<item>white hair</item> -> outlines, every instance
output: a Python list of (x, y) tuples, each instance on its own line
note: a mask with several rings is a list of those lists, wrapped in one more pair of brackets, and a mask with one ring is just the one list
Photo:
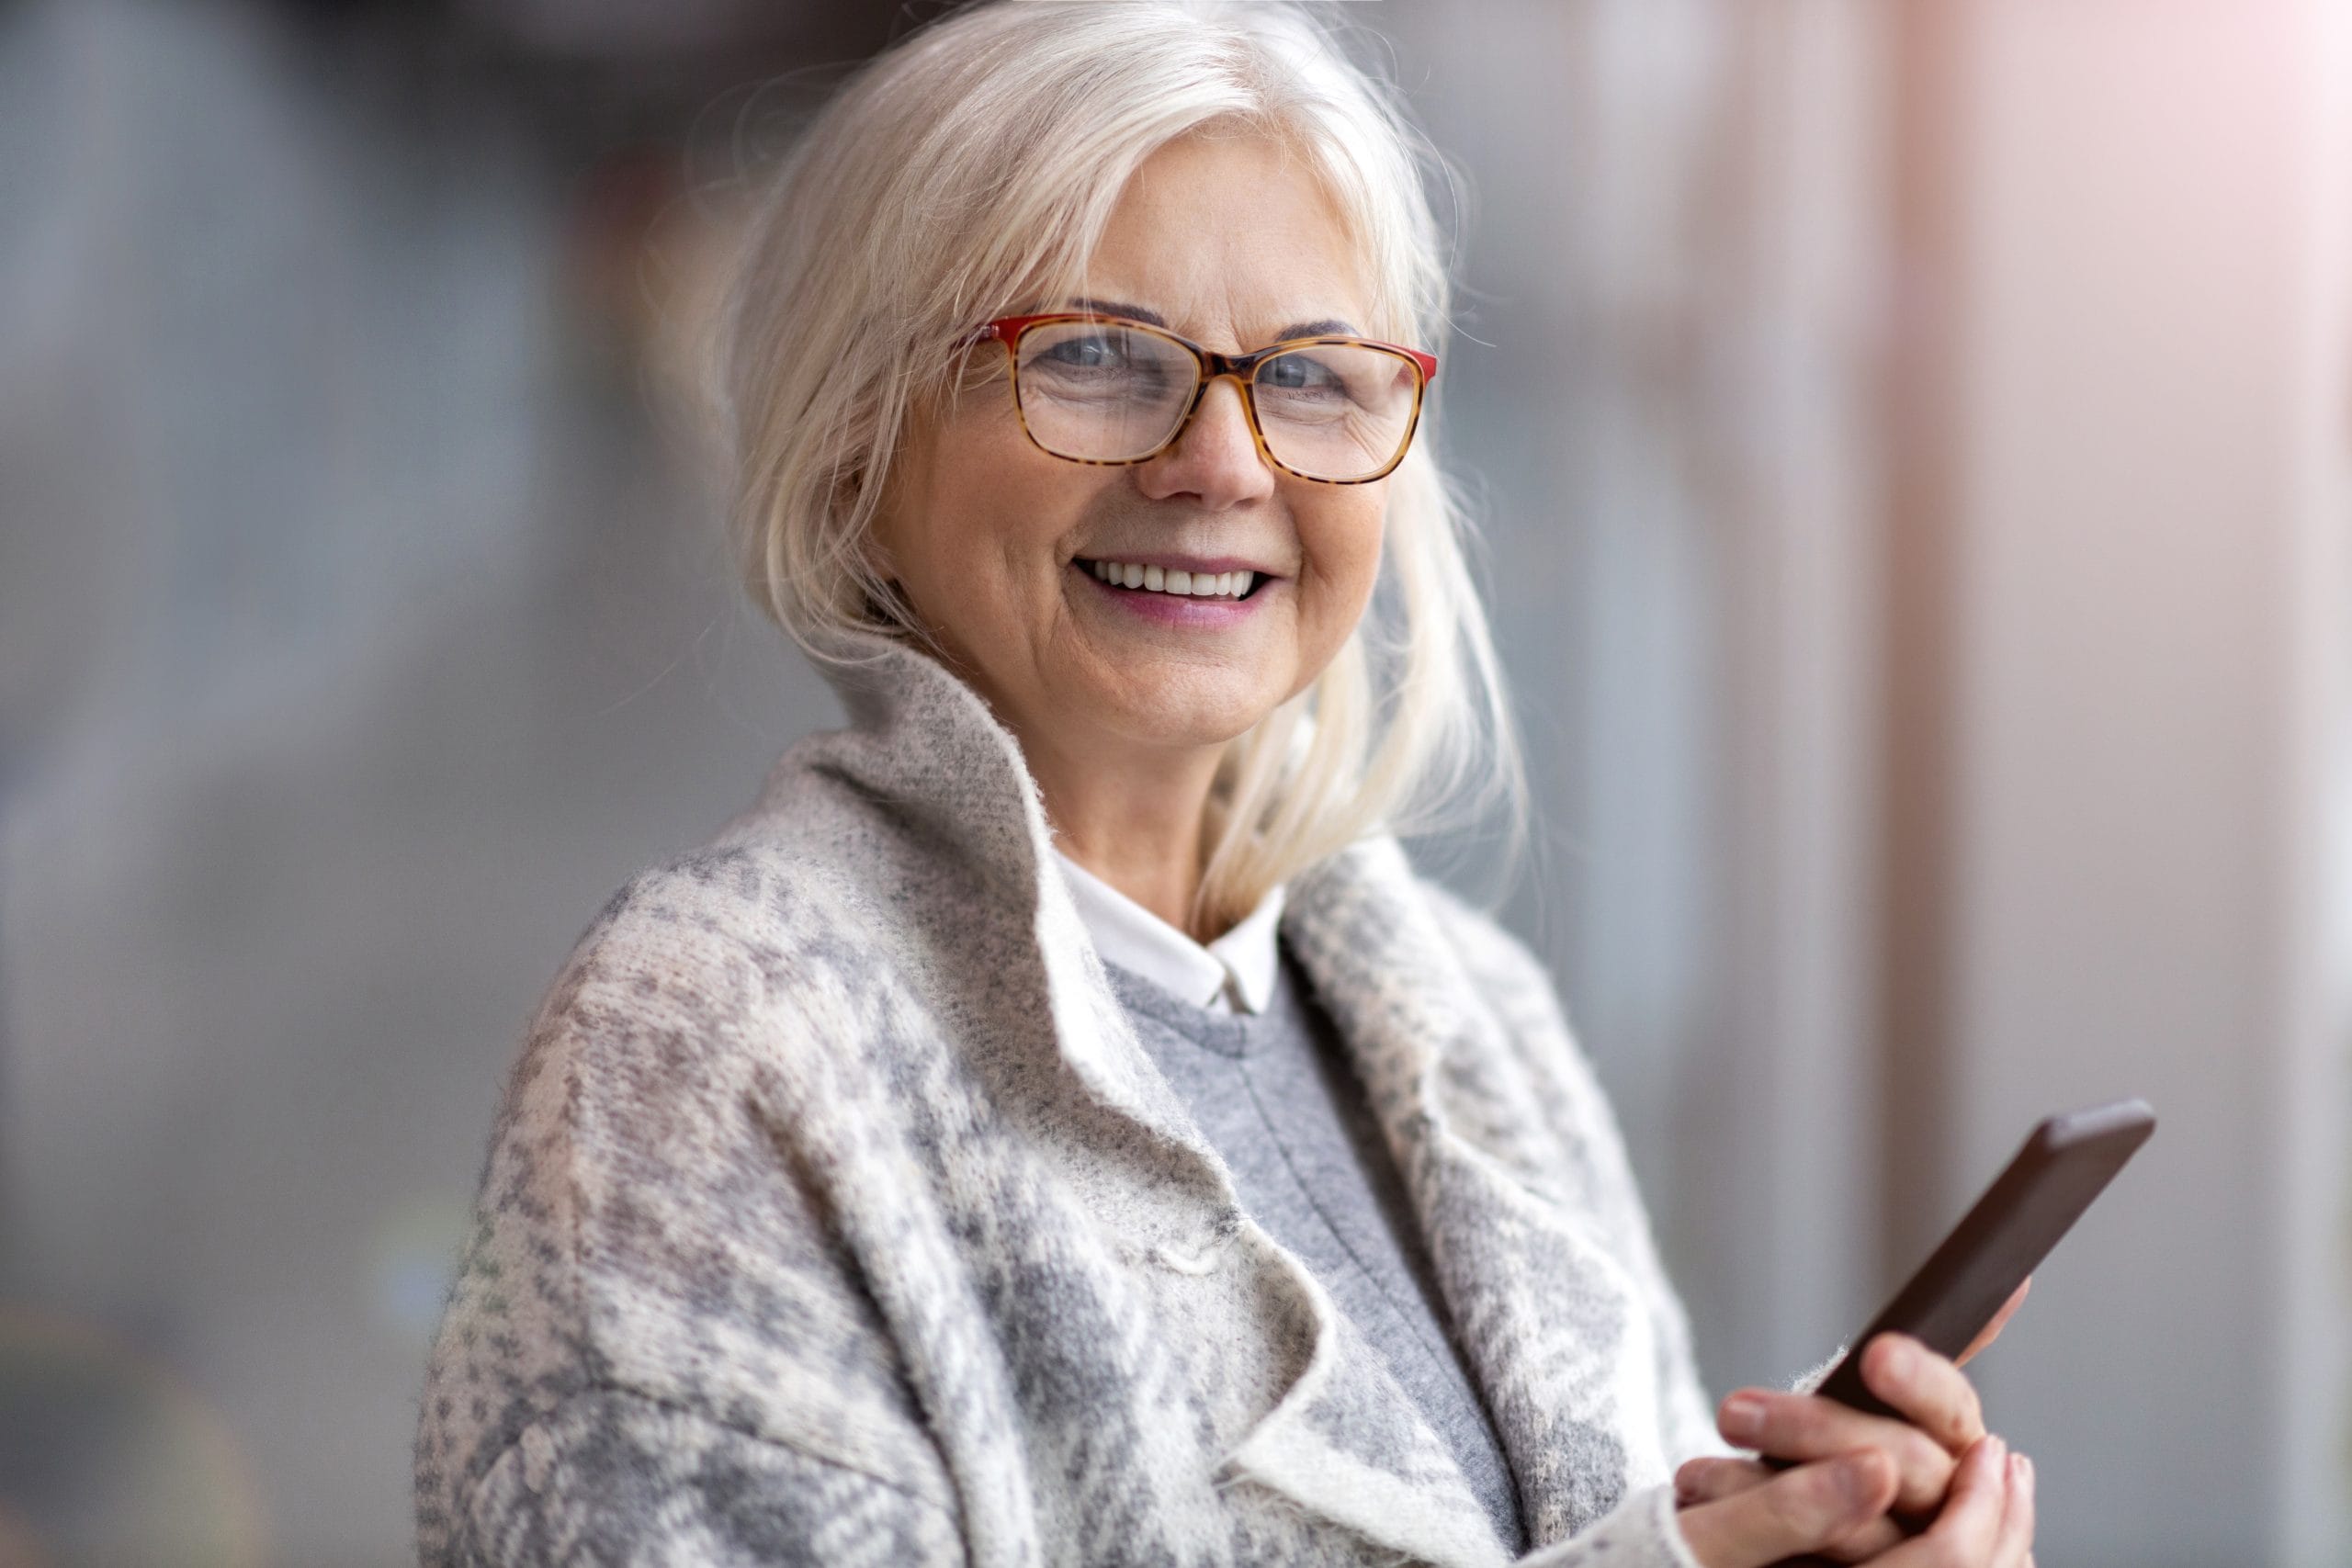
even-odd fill
[[(935, 644), (867, 558), (868, 533), (913, 411), (937, 407), (957, 386), (956, 341), (977, 322), (1074, 293), (1129, 175), (1163, 143), (1206, 127), (1269, 136), (1298, 152), (1341, 216), (1371, 286), (1369, 336), (1434, 349), (1450, 322), (1451, 277), (1421, 170), (1453, 171), (1414, 128), (1391, 84), (1350, 61), (1332, 32), (1298, 6), (1174, 0), (994, 1), (951, 13), (911, 33), (851, 75), (792, 144), (763, 187), (715, 318), (709, 366), (732, 478), (729, 530), (746, 584), (763, 611), (817, 661), (854, 662), (861, 633)], [(1334, 659), (1298, 694), (1227, 745), (1206, 808), (1193, 929), (1224, 930), (1280, 883), (1367, 834), (1427, 832), (1502, 797), (1515, 850), (1528, 829), (1524, 766), (1485, 614), (1464, 553), (1470, 525), (1453, 482), (1438, 465), (1434, 396), (1408, 455), (1388, 477), (1380, 578), (1368, 610)]]

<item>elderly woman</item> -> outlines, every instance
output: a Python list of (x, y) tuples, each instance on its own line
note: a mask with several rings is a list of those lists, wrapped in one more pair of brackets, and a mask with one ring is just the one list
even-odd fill
[(1770, 1388), (1711, 1412), (1611, 1111), (1538, 960), (1494, 920), (1413, 871), (1396, 837), (1479, 780), (1516, 777), (1505, 707), (1430, 431), (1447, 281), (1408, 119), (1304, 13), (1274, 6), (992, 4), (916, 31), (847, 85), (797, 145), (752, 228), (721, 336), (743, 562), (753, 592), (837, 685), (851, 722), (787, 749), (755, 802), (698, 852), (638, 875), (596, 915), (543, 1002), (501, 1101), (469, 1240), (424, 1388), (415, 1470), (423, 1560), (428, 1563), (1397, 1564), (1736, 1568), (1803, 1561), (2009, 1568), (2030, 1562), (2030, 1471), (1989, 1434), (1958, 1364), (1891, 1335), (1867, 1348), (1866, 1376), (1900, 1419)]

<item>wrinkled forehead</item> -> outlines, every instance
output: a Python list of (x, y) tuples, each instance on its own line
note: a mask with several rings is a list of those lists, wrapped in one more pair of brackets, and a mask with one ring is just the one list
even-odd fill
[(1212, 347), (1233, 351), (1290, 337), (1333, 331), (1376, 336), (1372, 272), (1363, 238), (1311, 164), (1300, 152), (1268, 137), (1230, 135), (1184, 137), (1156, 151), (1123, 186), (1095, 245), (1048, 308), (1085, 308), (1067, 302), (1084, 299), (1159, 324)]
[[(1052, 310), (1084, 310), (1129, 318), (1165, 328), (1204, 343), (1205, 346), (1233, 349), (1236, 344), (1210, 342), (1156, 307), (1136, 301), (1073, 293), (1048, 303)], [(1280, 341), (1335, 334), (1358, 336), (1368, 335), (1365, 329), (1350, 318), (1309, 315), (1291, 318), (1270, 329), (1259, 333), (1240, 332), (1238, 348), (1248, 349)]]

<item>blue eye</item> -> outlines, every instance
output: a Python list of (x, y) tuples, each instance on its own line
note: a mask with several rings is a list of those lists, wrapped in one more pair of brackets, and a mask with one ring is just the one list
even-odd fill
[(1098, 335), (1067, 338), (1055, 343), (1039, 359), (1048, 359), (1061, 367), (1075, 368), (1099, 368), (1125, 359), (1123, 345), (1115, 345), (1108, 335)]
[(1261, 389), (1289, 393), (1329, 392), (1349, 392), (1348, 379), (1333, 367), (1324, 363), (1311, 352), (1295, 352), (1283, 355), (1259, 367), (1258, 383)]

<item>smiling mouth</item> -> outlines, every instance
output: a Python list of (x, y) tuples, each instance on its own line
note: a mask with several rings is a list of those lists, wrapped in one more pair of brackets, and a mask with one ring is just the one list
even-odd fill
[(1247, 571), (1221, 574), (1215, 592), (1203, 592), (1201, 576), (1168, 572), (1159, 569), (1122, 568), (1116, 563), (1088, 558), (1072, 558), (1071, 566), (1110, 587), (1141, 595), (1201, 600), (1212, 603), (1238, 603), (1250, 599), (1269, 583), (1280, 580), (1272, 574)]

